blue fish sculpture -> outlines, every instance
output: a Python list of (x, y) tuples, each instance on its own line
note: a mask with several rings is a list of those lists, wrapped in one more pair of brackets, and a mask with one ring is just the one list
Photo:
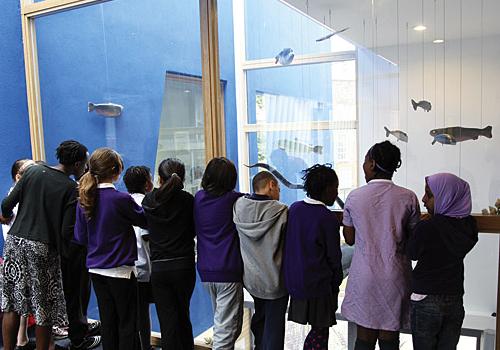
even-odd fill
[(436, 136), (435, 134), (432, 144), (433, 145), (437, 142), (443, 144), (456, 145), (457, 142), (451, 135), (447, 134), (437, 134)]
[(275, 57), (275, 64), (281, 63), (279, 64), (283, 65), (287, 65), (291, 64), (293, 60), (295, 55), (294, 54), (293, 49), (289, 48), (285, 48), (276, 56)]
[(416, 101), (412, 99), (411, 101), (413, 109), (416, 111), (418, 107), (422, 108), (424, 111), (428, 112), (432, 109), (432, 105), (429, 101), (423, 100), (416, 102)]
[(341, 30), (335, 31), (331, 33), (316, 40), (316, 42), (319, 42), (330, 39), (332, 37), (340, 33), (347, 31), (350, 28), (348, 27), (342, 29)]
[(96, 113), (106, 117), (117, 117), (121, 115), (123, 110), (123, 106), (116, 104), (110, 103), (96, 104), (89, 102), (88, 105), (88, 112), (92, 112), (95, 111)]

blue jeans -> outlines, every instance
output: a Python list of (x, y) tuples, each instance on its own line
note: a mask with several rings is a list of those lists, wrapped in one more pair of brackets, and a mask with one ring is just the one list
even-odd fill
[(428, 295), (424, 300), (411, 302), (411, 323), (413, 343), (414, 350), (455, 350), (460, 337), (462, 323), (465, 315), (465, 311), (463, 305), (463, 299), (461, 295)]

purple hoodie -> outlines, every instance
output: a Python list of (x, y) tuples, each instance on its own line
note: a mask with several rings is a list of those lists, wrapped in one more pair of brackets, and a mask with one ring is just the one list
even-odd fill
[(195, 227), (197, 238), (197, 248), (198, 256), (197, 269), (203, 282), (242, 282), (243, 266), (238, 235), (233, 220), (233, 206), (237, 199), (244, 194), (233, 191), (227, 193), (221, 196), (214, 196), (203, 190), (201, 190), (196, 193), (194, 201), (194, 213)]

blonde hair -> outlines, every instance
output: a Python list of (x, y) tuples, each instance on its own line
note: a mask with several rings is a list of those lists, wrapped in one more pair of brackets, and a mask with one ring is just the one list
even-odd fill
[(105, 180), (109, 180), (118, 175), (123, 171), (123, 162), (121, 156), (114, 150), (110, 148), (99, 148), (93, 152), (88, 161), (89, 169), (81, 178), (79, 186), (79, 201), (84, 210), (85, 215), (89, 220), (93, 216), (97, 203), (97, 185)]

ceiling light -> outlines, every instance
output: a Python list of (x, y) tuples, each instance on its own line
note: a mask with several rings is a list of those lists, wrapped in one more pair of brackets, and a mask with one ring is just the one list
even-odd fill
[(422, 25), (418, 25), (412, 28), (416, 31), (423, 31), (427, 29), (426, 26)]
[(444, 43), (444, 40), (442, 39), (436, 39), (432, 41), (434, 42), (433, 43), (437, 44)]

